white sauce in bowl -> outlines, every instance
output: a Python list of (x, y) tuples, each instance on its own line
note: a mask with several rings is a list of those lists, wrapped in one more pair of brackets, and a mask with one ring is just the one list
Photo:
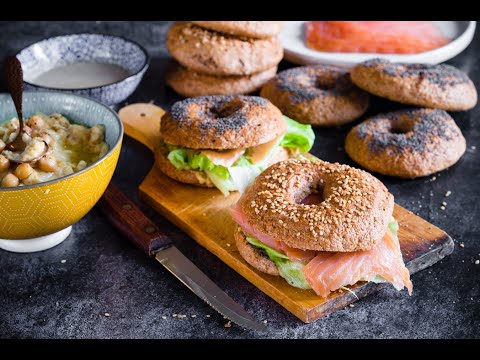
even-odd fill
[(56, 67), (41, 74), (31, 81), (33, 84), (46, 87), (61, 89), (76, 89), (96, 87), (111, 84), (122, 80), (131, 75), (127, 70), (117, 65), (112, 64), (88, 62), (78, 62), (72, 64)]

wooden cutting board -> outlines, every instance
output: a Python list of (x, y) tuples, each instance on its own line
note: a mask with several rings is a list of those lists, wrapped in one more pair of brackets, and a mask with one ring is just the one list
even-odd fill
[[(326, 298), (320, 298), (311, 290), (300, 290), (289, 285), (282, 278), (261, 273), (248, 265), (238, 252), (233, 239), (234, 223), (226, 209), (237, 201), (239, 194), (234, 193), (225, 198), (217, 189), (204, 189), (182, 184), (163, 175), (155, 165), (139, 187), (142, 198), (156, 210), (236, 271), (304, 322), (308, 323), (314, 321), (363, 297), (389, 284), (359, 283), (349, 288), (355, 292), (339, 291), (331, 294)], [(402, 207), (395, 205), (394, 216), (399, 222), (399, 239), (404, 260), (411, 274), (430, 266), (452, 252), (454, 247), (453, 241), (448, 234)], [(120, 111), (126, 134), (146, 145), (154, 152), (158, 139), (160, 118), (163, 113), (158, 107), (151, 106), (143, 108), (143, 117), (131, 111), (128, 113)], [(407, 292), (403, 291), (404, 296), (408, 296)]]

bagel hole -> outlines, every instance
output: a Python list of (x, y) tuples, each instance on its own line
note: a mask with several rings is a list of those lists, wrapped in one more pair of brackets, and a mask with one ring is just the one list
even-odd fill
[(312, 194), (308, 194), (300, 203), (306, 205), (315, 205), (319, 204), (324, 201), (323, 193), (310, 193)]
[(315, 205), (319, 204), (324, 201), (324, 187), (323, 183), (321, 183), (314, 186), (307, 188), (306, 190), (299, 194), (299, 199), (300, 199), (299, 203), (305, 205)]
[(316, 78), (316, 80), (314, 86), (319, 89), (322, 90), (330, 90), (334, 88), (335, 88), (335, 80), (333, 77), (329, 77), (327, 76), (325, 77), (320, 77)]
[(391, 123), (390, 132), (390, 133), (395, 134), (404, 134), (408, 133), (413, 130), (413, 123), (411, 122), (393, 122), (395, 123)]
[(243, 105), (242, 101), (239, 99), (235, 99), (229, 102), (224, 102), (218, 105), (211, 108), (210, 111), (213, 116), (213, 118), (226, 118), (233, 115), (233, 114), (239, 110), (240, 110)]

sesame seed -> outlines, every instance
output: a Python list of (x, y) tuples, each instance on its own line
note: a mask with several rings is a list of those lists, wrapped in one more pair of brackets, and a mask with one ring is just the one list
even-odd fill
[(166, 320), (168, 318), (165, 316), (160, 317), (164, 320)]
[(105, 317), (109, 317), (112, 315), (110, 313), (106, 312), (104, 314)]
[(480, 260), (477, 259), (475, 262), (475, 265), (479, 265), (480, 264)]
[(223, 326), (226, 328), (230, 328), (232, 326), (231, 321), (229, 321)]
[(66, 263), (67, 260), (64, 259), (62, 260), (61, 261), (62, 264)]
[(446, 209), (445, 206), (441, 206), (440, 208), (441, 210), (445, 210)]
[(178, 314), (173, 314), (173, 316), (174, 318), (178, 316)]
[(462, 242), (458, 245), (462, 248), (466, 247), (464, 246), (466, 245)]
[(443, 202), (442, 203), (443, 206), (447, 206), (447, 204), (445, 201)]
[(451, 191), (449, 190), (445, 193), (445, 197), (447, 197), (451, 195)]

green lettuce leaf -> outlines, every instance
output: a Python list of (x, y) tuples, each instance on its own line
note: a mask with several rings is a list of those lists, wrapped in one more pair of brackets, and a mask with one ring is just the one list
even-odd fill
[(176, 169), (181, 170), (206, 171), (213, 173), (218, 177), (224, 180), (228, 179), (229, 175), (228, 168), (218, 165), (213, 164), (209, 158), (203, 154), (192, 151), (185, 148), (178, 148), (171, 151), (168, 155), (168, 159)]
[(388, 224), (388, 227), (391, 232), (397, 236), (398, 236), (398, 232), (399, 226), (397, 221), (393, 218), (392, 219)]
[(273, 249), (252, 236), (248, 235), (246, 238), (249, 243), (258, 248), (263, 249), (271, 261), (273, 261), (277, 267), (281, 276), (291, 285), (298, 288), (305, 289), (309, 289), (311, 288), (304, 278), (303, 269), (304, 264), (303, 263), (291, 261), (286, 255), (279, 252)]
[(291, 119), (284, 115), (284, 119), (287, 124), (287, 133), (281, 141), (279, 146), (299, 149), (302, 152), (308, 152), (312, 147), (315, 139), (315, 135), (312, 129), (311, 125), (307, 125), (301, 124)]
[(232, 166), (228, 168), (220, 165), (216, 165), (206, 156), (200, 153), (196, 150), (171, 145), (167, 145), (169, 151), (168, 158), (174, 167), (179, 170), (188, 170), (204, 172), (212, 182), (225, 196), (231, 191), (243, 191), (268, 165), (272, 157), (276, 154), (279, 146), (297, 149), (303, 153), (311, 149), (314, 139), (314, 134), (310, 125), (302, 125), (291, 119), (284, 117), (287, 124), (287, 132), (271, 150), (269, 154), (260, 163), (252, 164), (248, 157), (248, 151)]

